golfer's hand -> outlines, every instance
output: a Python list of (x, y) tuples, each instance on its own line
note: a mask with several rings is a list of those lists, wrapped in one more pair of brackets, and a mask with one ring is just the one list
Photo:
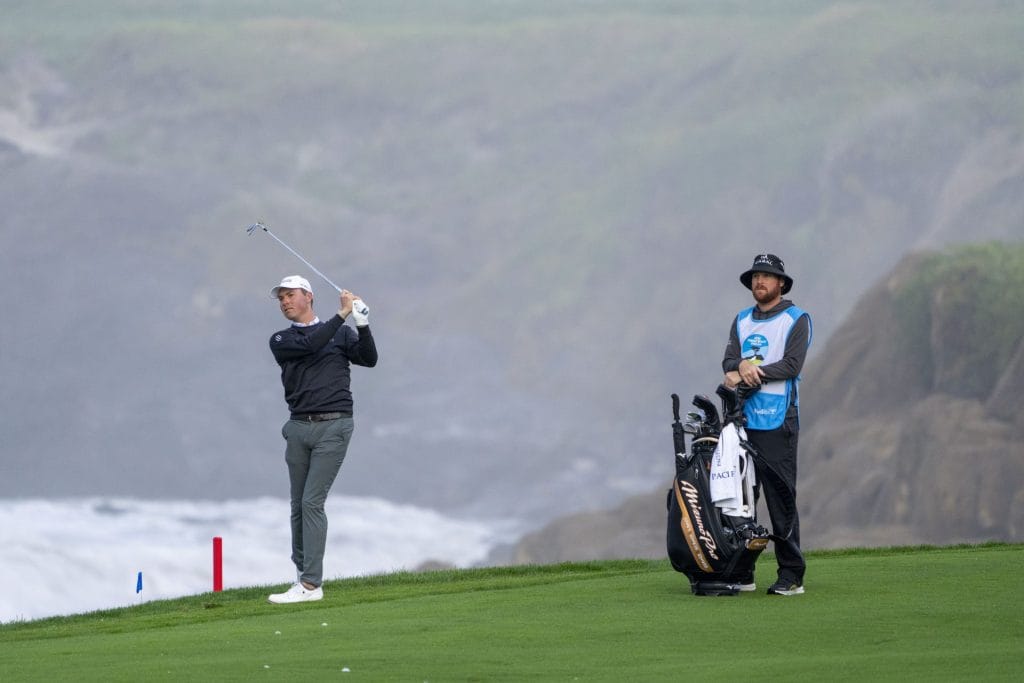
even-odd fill
[(340, 294), (340, 306), (337, 314), (343, 319), (347, 318), (351, 314), (353, 306), (353, 301), (356, 297), (351, 292), (346, 289), (343, 289)]

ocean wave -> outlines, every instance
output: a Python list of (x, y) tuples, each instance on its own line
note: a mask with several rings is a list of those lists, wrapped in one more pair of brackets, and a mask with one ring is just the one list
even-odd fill
[[(131, 605), (142, 601), (177, 597), (212, 591), (212, 538), (222, 538), (224, 589), (294, 582), (295, 569), (290, 560), (289, 501), (275, 498), (223, 501), (157, 501), (120, 498), (55, 499), (0, 500), (0, 582), (9, 588), (0, 595), (0, 622), (71, 614)], [(494, 546), (514, 539), (521, 531), (516, 523), (505, 520), (480, 521), (455, 519), (426, 508), (396, 504), (379, 498), (331, 496), (326, 505), (330, 525), (324, 566), (326, 579), (376, 574), (416, 568), (430, 560), (465, 568), (482, 562)], [(141, 593), (136, 590), (140, 571), (143, 577)]]

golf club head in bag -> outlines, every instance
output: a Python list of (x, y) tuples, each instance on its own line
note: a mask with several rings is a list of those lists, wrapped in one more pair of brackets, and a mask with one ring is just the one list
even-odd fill
[(733, 421), (745, 427), (746, 421), (743, 407), (746, 400), (760, 389), (760, 386), (752, 386), (741, 384), (735, 387), (729, 387), (721, 383), (716, 390), (716, 394), (721, 398), (722, 407), (723, 424), (728, 424)]
[(716, 434), (721, 431), (721, 422), (717, 408), (710, 398), (705, 395), (698, 394), (693, 397), (692, 404), (704, 413), (706, 421), (712, 431)]

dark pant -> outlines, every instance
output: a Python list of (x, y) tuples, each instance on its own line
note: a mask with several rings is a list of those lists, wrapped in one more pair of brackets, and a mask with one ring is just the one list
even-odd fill
[(344, 417), (321, 422), (289, 420), (281, 430), (287, 442), (285, 457), (289, 472), (291, 513), (292, 559), (297, 569), (299, 580), (319, 587), (323, 580), (323, 565), (328, 525), (324, 507), (328, 493), (345, 458), (354, 427), (353, 417)]
[[(795, 421), (790, 417), (779, 429), (766, 431), (746, 429), (748, 440), (756, 447), (762, 456), (785, 480), (796, 494), (798, 437), (799, 431)], [(785, 541), (773, 541), (778, 565), (778, 575), (780, 579), (791, 580), (802, 584), (806, 566), (800, 547), (799, 517), (794, 509), (792, 531)], [(772, 527), (773, 534), (783, 530), (786, 521), (785, 512), (776, 499), (776, 495), (770, 486), (764, 486), (763, 491)], [(758, 473), (758, 495), (766, 478)]]

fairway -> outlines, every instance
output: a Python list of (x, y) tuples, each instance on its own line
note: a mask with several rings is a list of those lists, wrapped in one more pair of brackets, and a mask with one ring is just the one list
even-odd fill
[(296, 680), (314, 676), (331, 680), (404, 681), (581, 680), (704, 680), (761, 676), (787, 680), (882, 680), (1011, 680), (1024, 655), (1024, 594), (1018, 570), (1024, 561), (1023, 545), (988, 544), (983, 546), (872, 550), (810, 553), (806, 595), (790, 597), (765, 595), (774, 562), (762, 559), (757, 592), (709, 599), (690, 595), (685, 580), (663, 561), (621, 561), (391, 575), (326, 583), (324, 602), (295, 606), (267, 605), (265, 589), (236, 590), (79, 616), (0, 626), (0, 680)]

